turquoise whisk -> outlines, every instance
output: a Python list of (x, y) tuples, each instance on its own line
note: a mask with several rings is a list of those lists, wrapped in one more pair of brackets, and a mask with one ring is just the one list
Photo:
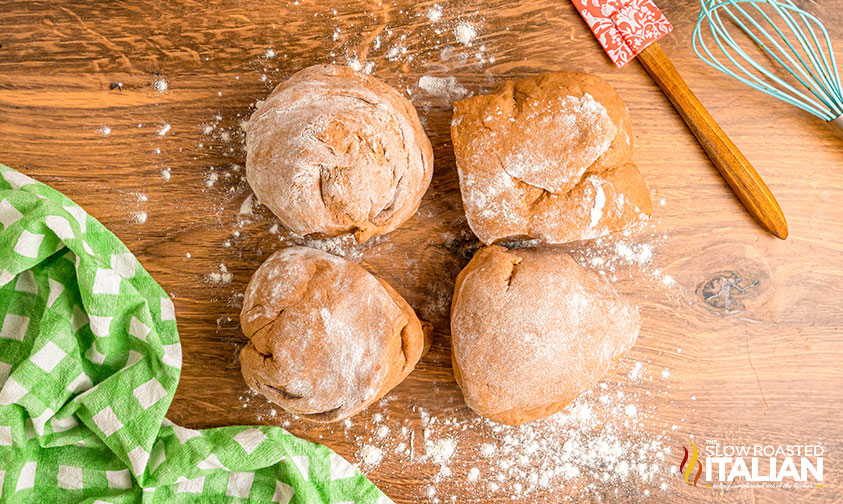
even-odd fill
[[(827, 30), (817, 17), (799, 8), (790, 0), (701, 0), (701, 9), (693, 35), (693, 49), (701, 59), (718, 70), (752, 87), (793, 105), (827, 121), (843, 135), (843, 90)], [(747, 52), (753, 52), (767, 60), (771, 67), (767, 68)], [(706, 43), (704, 33), (714, 41)]]

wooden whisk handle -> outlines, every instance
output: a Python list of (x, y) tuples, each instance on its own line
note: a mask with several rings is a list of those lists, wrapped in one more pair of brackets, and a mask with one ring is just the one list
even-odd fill
[(654, 42), (638, 54), (637, 58), (670, 101), (694, 135), (720, 173), (748, 211), (762, 226), (777, 237), (784, 239), (788, 236), (787, 222), (778, 203), (770, 190), (750, 163), (715, 121), (687, 85), (658, 43)]

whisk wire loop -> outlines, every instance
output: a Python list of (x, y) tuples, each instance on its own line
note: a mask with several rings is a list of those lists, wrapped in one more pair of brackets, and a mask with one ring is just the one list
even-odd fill
[[(815, 53), (807, 43), (806, 36), (799, 24), (784, 13), (778, 5), (772, 3), (772, 6), (782, 17), (791, 29), (814, 68), (821, 75), (822, 83), (817, 77), (815, 73), (806, 68), (815, 82), (822, 87), (826, 94), (834, 94), (830, 86), (829, 73), (826, 59), (818, 55), (825, 55), (819, 44), (815, 34), (812, 30), (808, 30), (814, 43)], [(807, 21), (811, 19), (816, 23), (818, 28), (827, 36), (825, 28), (816, 18), (805, 13), (797, 10), (797, 14), (799, 15), (806, 27), (811, 28)], [(798, 56), (798, 54), (783, 32), (773, 23), (771, 23), (779, 35), (790, 47), (794, 54)], [(823, 68), (818, 64), (818, 60), (823, 62)], [(755, 5), (756, 10), (760, 10), (759, 6)], [(792, 5), (791, 9), (799, 9)], [(830, 106), (831, 104), (825, 103)]]
[(836, 61), (833, 57), (833, 51), (830, 39), (827, 31), (822, 23), (815, 17), (807, 14), (799, 10), (800, 17), (806, 25), (810, 27), (808, 20), (812, 23), (819, 29), (823, 36), (827, 51), (830, 57), (826, 58), (826, 54), (821, 47), (814, 31), (808, 30), (813, 40), (818, 53), (821, 57), (826, 73), (824, 74), (832, 79), (831, 88), (835, 95), (843, 101), (843, 87), (841, 83)]
[[(824, 94), (816, 92), (806, 80), (812, 81), (814, 85), (821, 87), (824, 92), (828, 91), (817, 77), (814, 71), (804, 63), (798, 51), (778, 26), (777, 27), (756, 2), (751, 5), (773, 28), (793, 55), (789, 54), (766, 30), (739, 6), (735, 6), (754, 27), (788, 60), (792, 67), (788, 67), (775, 52), (771, 51), (753, 32), (740, 23), (742, 30), (759, 46), (763, 49), (781, 65), (786, 67), (795, 69), (798, 73), (791, 72), (793, 76), (827, 107), (831, 107)], [(816, 71), (817, 67), (816, 61), (810, 48), (806, 47), (804, 35), (800, 27), (789, 18), (775, 3), (770, 6), (780, 14), (809, 58)], [(804, 99), (811, 100), (807, 96), (788, 85), (780, 79), (775, 80)], [(816, 106), (820, 107), (816, 102), (812, 102)], [(765, 70), (766, 75), (771, 75)]]
[[(765, 93), (798, 107), (827, 121), (832, 121), (843, 115), (843, 90), (829, 35), (821, 21), (815, 16), (801, 9), (791, 0), (700, 0), (701, 8), (692, 39), (693, 50), (702, 60), (719, 71)], [(747, 42), (735, 37), (727, 27), (727, 21), (739, 29), (757, 49), (767, 56), (774, 68), (768, 68), (751, 56), (745, 49)], [(709, 33), (714, 45), (705, 43), (703, 32)], [(780, 71), (785, 70), (793, 79), (790, 83)], [(774, 17), (781, 18), (779, 24)]]
[[(726, 6), (731, 5), (748, 17), (746, 13), (733, 1), (726, 1), (715, 5), (712, 15), (717, 22), (710, 24), (713, 39), (727, 59), (744, 75), (739, 75), (715, 58), (705, 45), (704, 41), (700, 37), (700, 42), (711, 59), (702, 58), (708, 63), (723, 72), (755, 88), (789, 102), (814, 114), (821, 113), (821, 105), (768, 70), (749, 56), (726, 29), (718, 11), (723, 10), (745, 34), (751, 38), (758, 44), (763, 46), (758, 39), (741, 20), (736, 17)], [(746, 68), (730, 53), (729, 49), (735, 52), (738, 57), (753, 67), (760, 74), (796, 96), (792, 96), (786, 92), (778, 89)], [(767, 49), (768, 54), (781, 64), (784, 64), (779, 57)], [(797, 78), (803, 85), (807, 85), (802, 80)]]

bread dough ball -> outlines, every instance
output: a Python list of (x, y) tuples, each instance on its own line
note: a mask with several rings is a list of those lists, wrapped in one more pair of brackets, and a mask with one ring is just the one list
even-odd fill
[(622, 100), (610, 85), (597, 76), (573, 72), (554, 72), (515, 82), (508, 81), (492, 94), (474, 96), (457, 102), (451, 128), (462, 197), (468, 223), (480, 240), (486, 244), (528, 238), (551, 244), (598, 237), (625, 228), (651, 213), (651, 201), (645, 181), (631, 160), (632, 142), (629, 114)]
[(594, 385), (617, 359), (635, 344), (641, 323), (637, 309), (620, 296), (614, 288), (595, 273), (580, 267), (568, 254), (546, 249), (509, 250), (500, 246), (488, 246), (480, 249), (457, 277), (452, 307), (451, 329), (453, 370), (468, 406), (478, 414), (498, 422), (515, 425), (548, 416), (559, 411), (582, 392)]
[(432, 148), (412, 104), (393, 88), (378, 79), (343, 66), (317, 65), (303, 69), (281, 84), (257, 108), (246, 125), (246, 176), (258, 200), (269, 208), (287, 228), (300, 235), (327, 237), (353, 233), (360, 242), (395, 229), (413, 215), (430, 183), (433, 170)]
[(393, 288), (355, 263), (319, 250), (303, 247), (293, 247), (280, 250), (271, 255), (254, 274), (246, 290), (240, 320), (243, 331), (250, 341), (240, 352), (241, 373), (249, 386), (286, 410), (316, 422), (331, 422), (344, 419), (360, 411), (387, 393), (410, 373), (427, 348), (426, 331), (410, 306)]

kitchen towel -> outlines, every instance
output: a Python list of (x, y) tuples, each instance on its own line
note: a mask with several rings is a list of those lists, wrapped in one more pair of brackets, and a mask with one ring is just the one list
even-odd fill
[(387, 503), (392, 502), (348, 462), (323, 446), (300, 439), (278, 427), (244, 426), (194, 430), (173, 424), (165, 416), (178, 384), (182, 359), (173, 302), (119, 239), (67, 197), (17, 171), (0, 164), (0, 502), (173, 503), (261, 502), (266, 503)]

